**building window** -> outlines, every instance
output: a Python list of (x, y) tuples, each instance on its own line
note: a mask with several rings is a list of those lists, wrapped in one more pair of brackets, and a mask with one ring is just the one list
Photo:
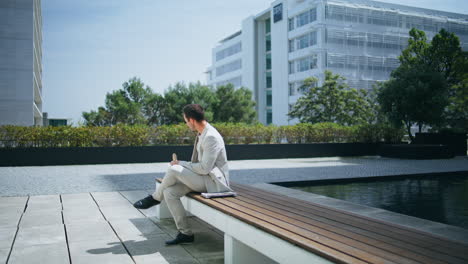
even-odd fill
[(293, 52), (294, 50), (294, 44), (295, 40), (293, 39), (294, 40), (289, 40), (289, 47), (288, 45), (289, 49), (289, 52)]
[(296, 26), (299, 27), (303, 26), (310, 23), (314, 21), (316, 21), (316, 8), (314, 8), (301, 14), (297, 16), (296, 22)]
[(266, 36), (266, 49), (267, 53), (269, 51), (271, 51), (271, 35), (267, 35), (269, 36)]
[(313, 55), (304, 58), (297, 61), (297, 71), (300, 72), (301, 72), (316, 68), (317, 66), (317, 55)]
[(271, 124), (272, 122), (272, 110), (268, 109), (270, 110), (267, 110), (267, 124)]
[(267, 90), (266, 93), (266, 103), (267, 101), (266, 105), (269, 107), (273, 106), (272, 105), (272, 92), (271, 90)]
[(295, 72), (294, 69), (294, 61), (290, 61), (289, 64), (289, 74), (293, 74)]
[(235, 54), (241, 52), (242, 48), (241, 46), (241, 42), (238, 43), (231, 46), (221, 50), (216, 53), (216, 61), (218, 61), (225, 58)]
[(271, 88), (272, 86), (273, 81), (272, 80), (271, 76), (271, 72), (267, 72), (266, 83), (267, 81), (266, 86), (267, 88)]
[(289, 96), (294, 96), (296, 93), (295, 84), (293, 83), (289, 83)]
[(240, 59), (229, 63), (225, 64), (216, 68), (216, 76), (218, 77), (226, 73), (241, 69), (241, 68), (242, 63)]
[(266, 55), (266, 68), (267, 70), (271, 70), (272, 64), (271, 53), (270, 53)]
[(291, 17), (288, 21), (288, 30), (290, 31), (294, 30), (294, 16), (292, 19)]
[(235, 88), (243, 86), (242, 85), (242, 76), (239, 76), (225, 81), (223, 81), (216, 83), (216, 87), (218, 87), (223, 86), (228, 84), (232, 84)]
[(271, 19), (266, 19), (265, 22), (265, 34), (270, 34), (271, 30)]
[(302, 36), (301, 36), (297, 38), (297, 50), (303, 49), (317, 44), (317, 33), (318, 32), (314, 31)]

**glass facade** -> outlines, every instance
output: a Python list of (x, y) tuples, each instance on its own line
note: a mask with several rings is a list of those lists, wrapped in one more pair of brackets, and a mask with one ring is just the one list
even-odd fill
[(267, 90), (266, 92), (267, 96), (267, 107), (271, 107), (272, 105), (272, 92), (271, 90)]
[(317, 68), (317, 56), (316, 54), (314, 55), (308, 56), (304, 58), (297, 60), (296, 63), (297, 72), (301, 72)]
[(241, 87), (242, 85), (242, 76), (239, 76), (225, 81), (223, 81), (216, 83), (216, 87), (222, 86), (226, 85), (230, 83), (231, 84), (236, 88)]
[(266, 51), (271, 51), (271, 35), (267, 35), (265, 39), (266, 39), (266, 44), (265, 42), (266, 47)]
[(216, 53), (216, 61), (218, 61), (225, 58), (238, 53), (242, 51), (242, 47), (241, 42), (239, 42), (227, 48), (221, 50)]
[(216, 68), (216, 76), (218, 77), (226, 73), (231, 72), (236, 70), (241, 69), (242, 63), (241, 59), (225, 64)]
[(296, 16), (296, 28), (298, 28), (308, 24), (312, 22), (316, 21), (317, 17), (317, 12), (316, 8), (313, 8)]
[(266, 122), (267, 124), (271, 124), (272, 122), (272, 109), (268, 109), (267, 112), (267, 118)]
[(266, 68), (267, 70), (271, 70), (271, 65), (272, 67), (271, 62), (271, 53), (268, 53), (266, 56)]

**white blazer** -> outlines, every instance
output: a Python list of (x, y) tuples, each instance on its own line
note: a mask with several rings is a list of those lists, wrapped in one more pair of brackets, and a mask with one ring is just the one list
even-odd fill
[(229, 171), (226, 151), (224, 141), (222, 137), (214, 127), (207, 123), (207, 124), (202, 133), (196, 139), (192, 156), (191, 162), (180, 161), (179, 164), (184, 167), (198, 174), (209, 176), (205, 178), (205, 185), (208, 192), (218, 192), (233, 191), (229, 186)]

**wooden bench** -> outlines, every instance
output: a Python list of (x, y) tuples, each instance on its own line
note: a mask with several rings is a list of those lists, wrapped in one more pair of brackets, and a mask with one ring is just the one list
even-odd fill
[[(191, 193), (182, 198), (186, 211), (224, 232), (225, 263), (270, 263), (274, 261), (281, 263), (440, 263), (468, 263), (468, 245), (406, 227), (370, 218), (345, 211), (301, 200), (243, 185), (233, 183), (232, 188), (238, 193), (238, 197), (207, 199), (196, 193)], [(171, 217), (163, 202), (157, 210), (160, 218)]]

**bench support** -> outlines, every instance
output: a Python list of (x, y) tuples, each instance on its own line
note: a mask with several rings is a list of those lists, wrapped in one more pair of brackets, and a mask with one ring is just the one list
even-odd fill
[[(158, 219), (173, 218), (171, 213), (168, 208), (166, 203), (164, 200), (157, 206), (155, 206), (156, 216)], [(159, 186), (160, 184), (157, 180), (156, 183), (156, 190)], [(187, 216), (192, 216), (192, 214), (188, 211), (186, 211)], [(181, 200), (186, 199), (186, 197), (182, 197)]]
[[(291, 263), (291, 259), (296, 263), (315, 263), (332, 264), (333, 262), (300, 248), (295, 245), (273, 235), (263, 231), (253, 226), (193, 199), (188, 197), (182, 197), (182, 201), (186, 210), (190, 212), (197, 217), (225, 233), (225, 263)], [(241, 254), (245, 254), (246, 261)], [(254, 261), (248, 260), (252, 257)]]
[(224, 236), (224, 263), (229, 264), (239, 264), (250, 263), (263, 264), (275, 263), (275, 262), (257, 251), (237, 240), (231, 236), (225, 233)]
[[(156, 217), (159, 219), (172, 218), (172, 215), (169, 210), (165, 201), (163, 199), (160, 204), (155, 207), (156, 213)], [(156, 183), (156, 190), (159, 186), (160, 184), (157, 180)]]

